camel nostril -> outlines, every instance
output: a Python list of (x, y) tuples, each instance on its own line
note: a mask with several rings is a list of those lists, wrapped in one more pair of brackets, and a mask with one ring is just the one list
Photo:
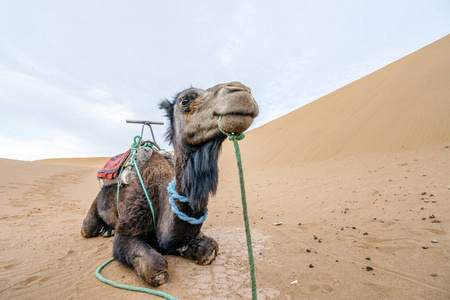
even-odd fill
[(228, 93), (239, 92), (246, 92), (250, 93), (250, 90), (244, 86), (228, 85), (224, 87)]
[(245, 89), (238, 87), (226, 87), (226, 89), (229, 93), (241, 91), (246, 91)]
[(225, 88), (230, 92), (241, 91), (245, 91), (250, 92), (249, 88), (246, 87), (246, 86), (239, 82), (235, 81), (236, 82), (231, 82), (227, 84), (225, 84)]

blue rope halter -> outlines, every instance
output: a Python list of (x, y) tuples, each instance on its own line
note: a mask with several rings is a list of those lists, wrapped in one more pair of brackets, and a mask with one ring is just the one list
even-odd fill
[(208, 214), (208, 210), (206, 210), (206, 214), (201, 217), (197, 219), (192, 217), (190, 217), (185, 214), (179, 210), (174, 200), (175, 198), (179, 200), (181, 202), (185, 203), (189, 201), (190, 200), (186, 197), (179, 195), (176, 190), (176, 179), (174, 178), (175, 179), (171, 182), (170, 182), (167, 188), (167, 190), (170, 196), (169, 199), (169, 203), (171, 204), (171, 208), (174, 213), (182, 220), (194, 225), (198, 224), (202, 224), (206, 219)]

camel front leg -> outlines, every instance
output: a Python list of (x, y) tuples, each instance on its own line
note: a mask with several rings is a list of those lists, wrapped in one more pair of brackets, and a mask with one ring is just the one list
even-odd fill
[(194, 260), (198, 264), (203, 265), (207, 265), (211, 263), (215, 259), (218, 254), (219, 249), (218, 244), (213, 238), (207, 236), (202, 233), (200, 233), (196, 238), (192, 240), (185, 246), (177, 250), (181, 256)]
[(82, 236), (86, 238), (95, 237), (99, 235), (102, 229), (106, 224), (101, 218), (98, 213), (97, 205), (98, 201), (98, 195), (94, 200), (84, 220), (82, 225), (81, 232)]
[(127, 236), (116, 234), (113, 247), (113, 255), (116, 260), (125, 265), (133, 268), (141, 278), (150, 284), (155, 287), (162, 285), (167, 281), (169, 276), (168, 271), (168, 265), (166, 260), (162, 255), (157, 252), (145, 242), (136, 237)]

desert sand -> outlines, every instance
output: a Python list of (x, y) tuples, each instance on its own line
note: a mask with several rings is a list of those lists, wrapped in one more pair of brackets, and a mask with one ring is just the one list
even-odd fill
[[(293, 112), (247, 133), (241, 144), (254, 251), (259, 299), (450, 299), (450, 35)], [(157, 297), (117, 289), (99, 282), (94, 276), (95, 269), (112, 256), (112, 238), (81, 238), (80, 227), (85, 215), (99, 189), (96, 174), (108, 158), (58, 159), (30, 162), (0, 159), (0, 220), (0, 299), (153, 299)], [(209, 215), (203, 230), (217, 240), (220, 246), (219, 257), (209, 266), (201, 266), (180, 257), (168, 256), (170, 280), (158, 289), (181, 299), (249, 299), (251, 292), (238, 178), (232, 143), (225, 141), (220, 160), (220, 179), (218, 193), (210, 200)], [(102, 273), (105, 277), (124, 284), (148, 287), (132, 270), (113, 262)]]

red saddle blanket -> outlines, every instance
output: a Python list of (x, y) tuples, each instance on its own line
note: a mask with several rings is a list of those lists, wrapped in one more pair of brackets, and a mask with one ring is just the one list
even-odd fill
[(131, 149), (130, 149), (124, 153), (120, 154), (117, 155), (111, 158), (107, 162), (104, 166), (98, 173), (97, 177), (100, 178), (110, 179), (114, 179), (118, 177), (120, 169), (125, 162), (129, 155), (131, 151)]

